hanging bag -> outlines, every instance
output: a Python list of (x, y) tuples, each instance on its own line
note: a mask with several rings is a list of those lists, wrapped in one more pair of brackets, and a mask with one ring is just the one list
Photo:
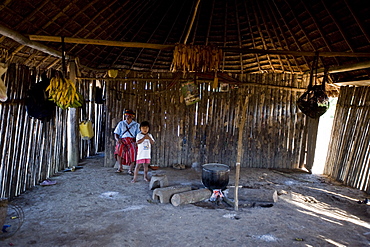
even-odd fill
[(25, 106), (29, 117), (38, 119), (43, 121), (47, 121), (51, 119), (54, 115), (55, 109), (55, 103), (49, 100), (48, 101), (48, 96), (45, 89), (46, 89), (50, 82), (50, 80), (46, 77), (46, 73), (41, 76), (42, 80), (31, 87), (31, 89), (27, 92), (27, 96), (25, 102)]
[(318, 118), (326, 112), (329, 108), (329, 99), (325, 92), (325, 84), (328, 76), (328, 72), (326, 69), (323, 80), (322, 85), (313, 85), (313, 72), (315, 68), (317, 77), (317, 70), (318, 54), (315, 58), (311, 72), (310, 78), (310, 82), (307, 90), (297, 101), (298, 108), (306, 115), (312, 118)]
[(81, 136), (83, 140), (88, 140), (92, 138), (93, 138), (94, 134), (93, 125), (92, 127), (92, 122), (89, 120), (84, 120), (86, 121), (82, 121), (79, 125), (79, 129)]

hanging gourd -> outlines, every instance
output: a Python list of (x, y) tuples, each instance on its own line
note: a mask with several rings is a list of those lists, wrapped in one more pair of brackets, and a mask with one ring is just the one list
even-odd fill
[[(321, 85), (316, 85), (317, 71), (318, 55), (315, 57), (311, 71), (309, 85), (307, 90), (297, 101), (298, 108), (307, 116), (313, 118), (318, 118), (326, 112), (329, 108), (329, 99), (325, 91), (325, 85), (328, 75), (327, 69), (325, 72), (323, 80)], [(315, 86), (313, 83), (314, 74), (313, 72), (315, 69)]]
[(112, 78), (116, 78), (118, 74), (118, 70), (111, 69), (109, 70), (108, 71), (108, 76)]

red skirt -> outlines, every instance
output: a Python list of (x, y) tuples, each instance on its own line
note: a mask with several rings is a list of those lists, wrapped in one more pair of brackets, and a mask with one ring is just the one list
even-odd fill
[(130, 165), (131, 163), (136, 161), (137, 150), (137, 146), (135, 138), (126, 137), (121, 139), (122, 144), (117, 144), (115, 148), (115, 153), (114, 153), (116, 157), (119, 156), (121, 157), (121, 163), (124, 165)]

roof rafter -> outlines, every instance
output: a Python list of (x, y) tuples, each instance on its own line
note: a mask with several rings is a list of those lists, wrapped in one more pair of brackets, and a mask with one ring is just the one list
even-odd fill
[[(267, 49), (266, 42), (265, 44), (265, 39), (263, 33), (261, 29), (261, 24), (257, 15), (257, 10), (256, 12), (255, 6), (256, 5), (252, 4), (253, 14), (254, 12), (256, 23), (257, 29), (259, 34), (261, 38), (263, 49)], [(275, 69), (272, 63), (271, 58), (269, 54), (265, 54), (267, 55), (267, 59), (273, 72), (275, 72)], [(258, 12), (261, 17), (263, 16), (263, 13), (259, 11), (260, 12)]]
[[(268, 6), (269, 12), (273, 15), (275, 22), (277, 25), (280, 31), (280, 35), (282, 35), (285, 42), (286, 47), (290, 47), (289, 46), (286, 42), (287, 42), (287, 38), (284, 32), (283, 33), (283, 29), (279, 23), (278, 19), (275, 12), (272, 7), (270, 2), (269, 1)], [(299, 65), (297, 60), (293, 55), (293, 59), (296, 65), (296, 67), (301, 74), (302, 72), (302, 70)], [(281, 40), (280, 39), (278, 34), (277, 36), (281, 45), (281, 47), (284, 47)]]
[[(117, 30), (119, 30), (121, 26), (125, 25), (127, 26), (133, 26), (138, 23), (142, 16), (145, 16), (146, 11), (138, 11), (136, 15), (137, 16), (130, 17), (126, 17), (125, 20), (129, 20), (130, 22), (126, 24), (123, 20), (119, 27), (117, 27)], [(113, 62), (110, 63), (110, 67), (114, 66), (118, 59), (123, 53), (126, 49), (127, 48), (125, 48), (121, 50), (121, 51), (116, 57)], [(151, 8), (146, 6), (152, 6), (148, 4), (152, 3), (149, 1), (145, 1), (144, 4), (144, 6), (138, 8), (134, 8), (138, 10), (147, 8), (149, 9)], [(119, 38), (119, 40), (121, 40), (125, 39), (126, 36), (128, 32), (127, 31), (124, 35)], [(108, 55), (110, 56), (113, 52), (113, 50), (112, 48)], [(105, 62), (106, 60), (108, 57), (108, 56), (101, 61)], [(137, 33), (130, 39), (132, 40), (138, 33)], [(131, 25), (130, 21), (131, 22), (135, 23), (132, 25)], [(118, 35), (118, 33), (116, 37), (117, 39)], [(101, 54), (100, 52), (99, 56)], [(143, 3), (142, 1), (141, 4)]]
[[(266, 8), (266, 4), (265, 6), (265, 9), (270, 20), (272, 27), (273, 25), (272, 31), (273, 29), (276, 38), (280, 47), (283, 47), (283, 45), (279, 36), (277, 32), (277, 29), (275, 25), (274, 19), (272, 18), (270, 8)], [(292, 67), (288, 57), (285, 54), (284, 56), (290, 71), (291, 72), (293, 73), (294, 71)], [(267, 26), (266, 25), (266, 29), (268, 32), (269, 36), (271, 40), (271, 44), (273, 45), (274, 49), (276, 49), (276, 47), (273, 41), (273, 38)], [(282, 64), (281, 58), (279, 55), (279, 59)], [(282, 65), (283, 69), (285, 72), (284, 65)], [(265, 25), (267, 24), (265, 20)]]
[[(253, 33), (253, 31), (250, 18), (249, 16), (249, 12), (247, 7), (247, 3), (245, 1), (244, 4), (245, 10), (246, 12), (247, 20), (249, 27), (250, 32), (252, 40), (253, 47), (254, 49), (256, 48), (255, 39)], [(259, 71), (262, 71), (260, 64), (259, 58), (257, 54), (256, 53), (255, 57), (257, 61), (257, 64)]]

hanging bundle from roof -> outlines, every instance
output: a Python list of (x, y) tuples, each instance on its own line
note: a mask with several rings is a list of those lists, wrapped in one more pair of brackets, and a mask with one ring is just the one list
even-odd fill
[[(326, 69), (323, 80), (321, 85), (316, 85), (317, 72), (318, 54), (314, 60), (311, 72), (310, 78), (310, 82), (307, 90), (297, 101), (298, 108), (306, 115), (312, 118), (318, 118), (322, 115), (328, 110), (329, 106), (329, 99), (325, 91), (325, 84), (327, 80), (328, 76), (328, 72)], [(314, 78), (315, 76), (315, 85), (313, 85)], [(317, 71), (314, 76), (314, 70)]]
[(172, 64), (171, 69), (172, 72), (180, 71), (184, 72), (210, 72), (212, 71), (217, 72), (221, 63), (223, 54), (222, 50), (215, 46), (206, 45), (191, 45), (179, 44), (175, 46)]

